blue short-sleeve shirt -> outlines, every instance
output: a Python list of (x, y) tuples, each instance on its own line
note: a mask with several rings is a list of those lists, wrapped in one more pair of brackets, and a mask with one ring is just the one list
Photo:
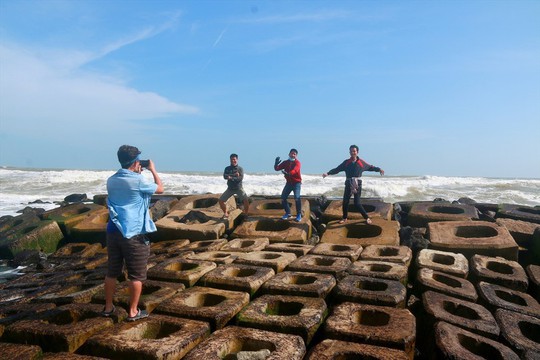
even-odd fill
[(149, 206), (151, 198), (157, 188), (157, 184), (148, 180), (141, 174), (125, 169), (121, 169), (108, 179), (107, 184), (108, 197), (107, 204), (109, 209), (110, 221), (115, 224), (118, 229), (125, 238), (130, 238), (136, 235), (149, 233), (157, 230), (155, 225), (149, 213)]

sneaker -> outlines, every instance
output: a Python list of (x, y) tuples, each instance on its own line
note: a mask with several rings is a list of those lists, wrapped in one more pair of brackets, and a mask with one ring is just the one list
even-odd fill
[(300, 222), (302, 218), (301, 214), (298, 214), (295, 219), (296, 222)]
[(284, 220), (289, 220), (292, 216), (290, 214), (286, 214), (284, 215), (283, 215), (281, 219)]

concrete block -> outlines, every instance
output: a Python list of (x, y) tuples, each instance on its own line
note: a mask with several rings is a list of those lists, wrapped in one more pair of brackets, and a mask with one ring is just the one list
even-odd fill
[(540, 227), (540, 224), (526, 221), (519, 220), (515, 220), (510, 218), (497, 218), (496, 221), (497, 224), (506, 228), (510, 233), (518, 245), (527, 248), (529, 248), (533, 239), (533, 235), (535, 230)]
[(537, 207), (533, 207), (520, 205), (508, 204), (500, 204), (497, 214), (497, 218), (507, 218), (529, 222), (540, 224), (540, 209)]
[(416, 339), (416, 321), (414, 316), (407, 310), (346, 302), (339, 305), (335, 306), (332, 314), (328, 318), (325, 325), (325, 332), (328, 338), (386, 347), (400, 350), (405, 352), (411, 360), (413, 359)]
[[(40, 313), (50, 310), (56, 307), (56, 305), (52, 303), (16, 303), (0, 307), (0, 326), (6, 326), (20, 320), (22, 320), (36, 317)], [(1, 330), (0, 332), (0, 338), (1, 336)]]
[(54, 303), (58, 305), (61, 305), (73, 303), (87, 303), (91, 301), (93, 295), (104, 288), (103, 281), (99, 282), (78, 282), (65, 284), (59, 289), (53, 292), (36, 297), (33, 301), (37, 302)]
[(525, 271), (518, 262), (508, 260), (498, 257), (491, 257), (479, 255), (474, 255), (470, 260), (470, 276), (471, 280), (476, 282), (483, 281), (499, 285), (519, 291), (526, 292), (528, 287), (528, 279)]
[(191, 242), (187, 239), (172, 239), (174, 240), (169, 240), (157, 242), (151, 242), (151, 253), (158, 255), (165, 253), (169, 253), (178, 254), (179, 252), (190, 251), (183, 248)]
[(535, 297), (536, 300), (540, 302), (540, 266), (538, 265), (532, 265), (532, 264), (527, 266), (526, 271), (529, 277), (530, 281), (529, 286), (530, 284), (530, 292), (533, 297)]
[(99, 243), (106, 246), (106, 230), (109, 219), (109, 210), (106, 208), (93, 211), (85, 218), (74, 225), (70, 229), (70, 238), (71, 238), (78, 242)]
[(271, 268), (241, 265), (237, 264), (229, 264), (225, 265), (222, 265), (204, 275), (200, 281), (201, 286), (211, 287), (216, 288), (235, 291), (240, 291), (249, 293), (251, 297), (256, 293), (260, 286), (275, 275), (275, 273)]
[(356, 261), (360, 255), (363, 249), (361, 245), (343, 245), (327, 243), (319, 243), (311, 249), (310, 254), (337, 257), (345, 257), (352, 261)]
[(49, 253), (56, 251), (60, 243), (65, 238), (57, 222), (50, 220), (45, 220), (37, 222), (24, 223), (14, 227), (14, 229), (7, 234), (0, 235), (0, 259), (12, 259), (15, 255), (24, 250), (37, 250)]
[(457, 253), (427, 249), (422, 249), (418, 254), (416, 261), (417, 268), (429, 268), (437, 271), (464, 278), (467, 278), (469, 271), (469, 267), (467, 258), (461, 254)]
[(62, 260), (67, 261), (71, 261), (74, 259), (90, 258), (90, 257), (94, 256), (103, 250), (101, 244), (93, 243), (95, 244), (83, 243), (70, 243), (63, 246), (52, 254), (47, 257), (48, 260), (56, 262)]
[(258, 217), (249, 217), (235, 228), (232, 234), (232, 238), (241, 238), (245, 239), (252, 238), (268, 238), (271, 243), (282, 242), (305, 244), (311, 235), (311, 223), (308, 217), (304, 217), (301, 222), (282, 220), (280, 218)]
[(428, 223), (444, 221), (469, 221), (478, 219), (477, 211), (475, 207), (471, 205), (435, 202), (427, 203), (418, 202), (413, 205), (408, 215), (408, 225), (414, 227), (427, 227)]
[(327, 306), (324, 300), (320, 298), (279, 295), (263, 295), (249, 303), (236, 317), (237, 324), (240, 326), (260, 329), (301, 336), (305, 343), (309, 344), (317, 330), (324, 321), (327, 315)]
[[(171, 207), (170, 212), (178, 210), (186, 210), (209, 211), (223, 214), (219, 204), (219, 198), (222, 194), (203, 194), (201, 195), (194, 195), (186, 196), (180, 199)], [(235, 198), (231, 197), (225, 202), (228, 210), (233, 210), (237, 208)]]
[(364, 260), (390, 262), (395, 263), (402, 264), (408, 267), (410, 264), (412, 257), (412, 250), (405, 246), (374, 245), (365, 247), (360, 256), (360, 260)]
[(193, 286), (203, 275), (217, 267), (215, 263), (207, 261), (191, 260), (183, 258), (174, 258), (158, 264), (148, 270), (147, 275), (149, 279), (165, 281), (178, 282), (182, 283), (187, 287)]
[(292, 253), (299, 257), (303, 256), (309, 253), (309, 251), (314, 247), (311, 245), (302, 244), (284, 243), (273, 243), (265, 247), (264, 251), (281, 252)]
[(269, 244), (269, 238), (259, 238), (257, 239), (234, 239), (230, 241), (221, 248), (222, 251), (237, 252), (244, 252), (261, 251), (265, 249)]
[(8, 306), (17, 303), (27, 303), (40, 296), (59, 290), (62, 286), (58, 284), (52, 285), (41, 285), (37, 284), (32, 286), (14, 288), (10, 289), (5, 289), (0, 292), (0, 306)]
[(107, 260), (107, 254), (105, 249), (101, 252), (100, 252), (93, 256), (86, 258), (74, 259), (70, 261), (61, 260), (57, 261), (51, 261), (52, 263), (56, 263), (55, 272), (71, 271), (90, 270), (98, 269), (98, 268), (106, 266)]
[(424, 267), (417, 272), (417, 291), (423, 292), (426, 291), (431, 290), (451, 296), (473, 302), (476, 302), (478, 298), (477, 292), (472, 283), (465, 279), (440, 272), (435, 271)]
[(190, 210), (173, 210), (168, 213), (162, 218), (155, 222), (158, 233), (155, 237), (160, 240), (183, 239), (188, 239), (191, 241), (199, 241), (204, 240), (219, 239), (225, 234), (226, 230), (233, 227), (237, 217), (241, 214), (241, 210), (234, 210), (229, 213), (229, 219), (222, 219), (223, 212), (200, 211)]
[(129, 322), (118, 324), (114, 327), (104, 332), (90, 337), (80, 351), (81, 353), (94, 356), (101, 356), (106, 358), (125, 359), (181, 359), (211, 333), (209, 323), (199, 321), (184, 319), (161, 315), (153, 315), (149, 317), (136, 322)]
[(436, 358), (445, 359), (499, 359), (518, 360), (519, 358), (516, 353), (506, 346), (498, 342), (461, 328), (444, 322), (439, 322), (434, 326), (435, 338), (437, 349)]
[(332, 275), (336, 276), (345, 272), (352, 263), (349, 259), (342, 257), (336, 257), (316, 255), (309, 255), (309, 254), (298, 258), (286, 266), (288, 271), (296, 271), (311, 272), (332, 274)]
[[(150, 313), (163, 301), (173, 296), (179, 292), (185, 290), (185, 285), (181, 283), (168, 282), (152, 280), (147, 280), (143, 283), (142, 292), (139, 301), (139, 308), (143, 309)], [(117, 285), (113, 299), (113, 303), (124, 308), (128, 309), (130, 304), (129, 281), (125, 281)], [(105, 294), (103, 290), (94, 295), (92, 298), (93, 303), (105, 304)]]
[(257, 252), (245, 253), (240, 253), (239, 257), (235, 260), (234, 264), (240, 264), (254, 266), (260, 266), (269, 267), (273, 269), (276, 273), (283, 271), (290, 263), (296, 259), (295, 255), (291, 253), (280, 253), (268, 251), (255, 251)]
[(155, 310), (156, 313), (186, 318), (209, 322), (213, 330), (223, 328), (241, 309), (249, 303), (249, 294), (245, 292), (231, 291), (197, 286), (186, 290), (162, 302)]
[(406, 286), (408, 279), (408, 268), (406, 265), (402, 264), (380, 261), (360, 260), (355, 262), (347, 269), (347, 273), (360, 276), (393, 280), (398, 281)]
[[(385, 220), (391, 220), (393, 211), (392, 204), (377, 200), (361, 199), (361, 203), (368, 214), (370, 218), (381, 218)], [(340, 220), (343, 216), (342, 208), (343, 200), (331, 200), (323, 214), (323, 221), (326, 222), (336, 220)], [(350, 198), (348, 206), (348, 220), (358, 220), (363, 219), (362, 215), (358, 211), (354, 205), (354, 200)]]
[(213, 262), (217, 264), (231, 264), (237, 259), (238, 255), (232, 252), (218, 251), (208, 251), (206, 252), (201, 252), (185, 256), (187, 259), (194, 260), (208, 261)]
[(294, 295), (308, 297), (316, 297), (325, 298), (332, 290), (336, 284), (334, 276), (328, 274), (324, 274), (304, 272), (299, 272), (285, 271), (275, 275), (261, 286), (260, 291), (262, 294), (283, 295)]
[(439, 222), (429, 223), (428, 229), (430, 242), (430, 247), (436, 250), (457, 252), (462, 254), (469, 259), (476, 254), (488, 256), (499, 256), (511, 260), (517, 260), (518, 254), (518, 246), (506, 228), (500, 226), (494, 223), (482, 221), (451, 221), (449, 222)]
[(349, 275), (341, 280), (333, 290), (335, 300), (339, 302), (352, 302), (382, 306), (387, 306), (397, 308), (405, 308), (406, 300), (406, 287), (398, 281), (369, 277), (365, 277), (353, 275)]
[(424, 308), (428, 316), (430, 326), (439, 321), (443, 321), (465, 329), (483, 336), (491, 338), (496, 340), (500, 331), (496, 321), (491, 313), (481, 305), (432, 291), (427, 291), (422, 295)]
[(51, 220), (57, 222), (60, 228), (65, 235), (70, 235), (72, 227), (87, 217), (91, 215), (94, 211), (106, 209), (106, 207), (91, 203), (75, 203), (46, 211), (40, 215), (43, 220)]
[(305, 359), (308, 360), (318, 360), (359, 359), (382, 360), (392, 359), (395, 360), (406, 360), (410, 357), (403, 351), (383, 347), (329, 339), (326, 339), (313, 347)]
[[(254, 200), (250, 205), (250, 216), (280, 217), (284, 215), (284, 210), (279, 197), (275, 199), (264, 199)], [(304, 198), (305, 199), (301, 199), (302, 207), (302, 217), (306, 218), (310, 218), (310, 205), (308, 200)], [(289, 198), (288, 203), (291, 210), (292, 214), (296, 214), (296, 207), (295, 202), (293, 198)]]
[(33, 345), (16, 344), (10, 343), (6, 343), (0, 342), (0, 354), (3, 354), (1, 358), (7, 359), (28, 360), (41, 359), (43, 355), (42, 350), (39, 346)]
[(305, 345), (301, 337), (293, 335), (233, 326), (229, 326), (215, 332), (206, 340), (200, 344), (184, 357), (184, 360), (213, 360), (250, 358), (255, 360), (257, 352), (266, 360), (302, 360), (306, 351)]
[(326, 230), (321, 239), (321, 243), (328, 243), (346, 245), (359, 245), (365, 247), (369, 245), (399, 245), (399, 223), (394, 221), (390, 221), (374, 218), (372, 225), (366, 224), (364, 220), (350, 221), (340, 225), (338, 221), (329, 222)]
[(227, 243), (227, 239), (219, 239), (215, 240), (194, 241), (189, 244), (184, 246), (183, 251), (192, 251), (196, 253), (211, 251), (219, 251)]
[(503, 336), (513, 349), (517, 350), (519, 355), (528, 351), (535, 352), (540, 352), (540, 319), (538, 318), (503, 309), (499, 309), (494, 313), (499, 325)]
[(501, 308), (535, 317), (540, 318), (540, 304), (533, 297), (528, 294), (497, 285), (484, 282), (480, 282), (478, 285), (478, 291), (483, 302), (490, 311), (494, 312), (497, 308)]
[[(92, 335), (113, 326), (113, 319), (100, 316), (102, 305), (88, 304), (68, 304), (42, 313), (37, 319), (31, 320), (22, 320), (6, 327), (3, 337), (7, 342), (25, 343), (39, 346), (45, 351), (59, 352), (61, 351), (74, 352)], [(124, 317), (128, 315), (124, 311)]]

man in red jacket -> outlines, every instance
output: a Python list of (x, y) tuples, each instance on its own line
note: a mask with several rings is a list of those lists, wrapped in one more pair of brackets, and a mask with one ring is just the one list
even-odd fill
[(294, 148), (289, 151), (289, 159), (282, 162), (280, 162), (280, 157), (276, 157), (274, 168), (277, 171), (281, 170), (286, 179), (286, 184), (281, 195), (281, 200), (285, 213), (282, 219), (287, 220), (291, 218), (291, 211), (287, 199), (291, 192), (293, 192), (295, 200), (297, 214), (295, 219), (298, 223), (302, 220), (301, 198), (300, 200), (301, 184), (302, 180), (300, 171), (301, 167), (301, 163), (297, 158), (298, 151)]

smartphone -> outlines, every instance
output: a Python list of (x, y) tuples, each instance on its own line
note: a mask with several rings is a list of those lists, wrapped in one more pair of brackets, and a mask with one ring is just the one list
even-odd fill
[(139, 161), (141, 166), (141, 167), (146, 168), (148, 168), (150, 161), (148, 160), (141, 160)]

